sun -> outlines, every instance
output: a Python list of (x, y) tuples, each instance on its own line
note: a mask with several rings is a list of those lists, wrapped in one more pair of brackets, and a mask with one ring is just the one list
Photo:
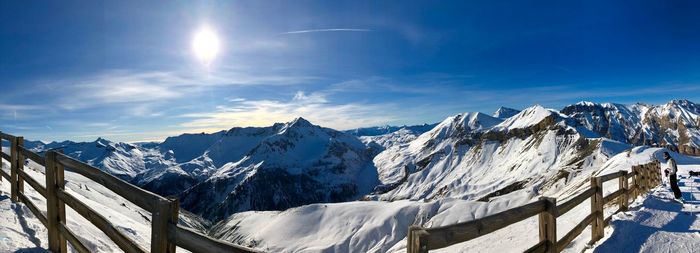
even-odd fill
[(201, 61), (205, 64), (209, 65), (216, 57), (220, 50), (220, 41), (215, 31), (207, 26), (202, 26), (195, 34), (192, 41), (192, 49), (195, 56)]

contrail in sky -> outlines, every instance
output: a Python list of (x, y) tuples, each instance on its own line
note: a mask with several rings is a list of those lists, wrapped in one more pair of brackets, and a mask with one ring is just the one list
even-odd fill
[(305, 33), (324, 32), (369, 32), (373, 30), (367, 29), (362, 29), (342, 28), (333, 28), (331, 29), (316, 29), (304, 30), (292, 31), (281, 33), (279, 34), (298, 34)]

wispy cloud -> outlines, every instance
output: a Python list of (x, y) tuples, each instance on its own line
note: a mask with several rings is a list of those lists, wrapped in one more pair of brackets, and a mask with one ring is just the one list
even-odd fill
[[(278, 74), (256, 74), (222, 67), (222, 70), (217, 72), (199, 73), (192, 71), (142, 71), (114, 70), (88, 76), (49, 82), (43, 85), (54, 94), (60, 95), (50, 105), (66, 110), (75, 110), (107, 105), (120, 104), (131, 104), (135, 106), (125, 108), (135, 116), (152, 116), (158, 113), (151, 111), (153, 103), (166, 103), (173, 100), (210, 91), (215, 88), (231, 86), (271, 85), (292, 85), (314, 81), (320, 79), (316, 77)], [(13, 109), (8, 106), (0, 106), (0, 111), (7, 109)]]
[(396, 116), (391, 114), (397, 107), (392, 104), (374, 104), (356, 103), (334, 104), (323, 95), (318, 93), (307, 94), (300, 91), (294, 94), (292, 100), (247, 100), (237, 101), (227, 105), (218, 106), (216, 112), (195, 113), (180, 115), (180, 117), (193, 119), (181, 124), (181, 126), (192, 131), (201, 131), (210, 132), (230, 128), (234, 126), (268, 126), (278, 122), (286, 122), (298, 117), (304, 117), (315, 124), (338, 129), (347, 129), (371, 125), (379, 125), (394, 120)]
[(299, 34), (307, 33), (328, 32), (370, 32), (373, 30), (367, 29), (347, 28), (329, 28), (327, 29), (317, 29), (301, 30), (291, 31), (280, 33), (281, 34)]

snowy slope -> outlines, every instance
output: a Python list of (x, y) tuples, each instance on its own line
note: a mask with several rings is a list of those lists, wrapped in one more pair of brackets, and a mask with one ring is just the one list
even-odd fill
[[(545, 190), (559, 180), (565, 180), (570, 173), (598, 165), (585, 159), (596, 154), (603, 142), (600, 138), (589, 138), (577, 131), (568, 118), (554, 111), (538, 106), (532, 106), (504, 121), (481, 114), (461, 114), (447, 119), (432, 130), (422, 135), (404, 148), (390, 149), (378, 155), (374, 160), (383, 183), (396, 183), (397, 180), (406, 180), (391, 190), (375, 197), (384, 200), (411, 199), (437, 199), (448, 197), (477, 200), (486, 199), (513, 191), (527, 189), (534, 191)], [(411, 174), (405, 179), (405, 170)]]
[(511, 117), (519, 113), (520, 111), (518, 110), (506, 107), (498, 107), (500, 108), (496, 110), (492, 116), (496, 118), (502, 119), (506, 119)]
[(686, 201), (683, 205), (673, 201), (673, 194), (668, 188), (663, 186), (652, 189), (652, 193), (633, 204), (629, 212), (620, 213), (614, 216), (611, 222), (611, 228), (606, 230), (605, 237), (593, 248), (592, 252), (624, 252), (628, 251), (641, 252), (697, 252), (700, 247), (700, 195), (699, 191), (700, 185), (698, 177), (688, 177), (688, 170), (700, 171), (700, 165), (679, 165), (679, 185)]
[[(274, 252), (404, 252), (405, 248), (407, 228), (409, 224), (427, 227), (442, 226), (471, 220), (524, 204), (534, 200), (540, 194), (531, 190), (518, 191), (492, 198), (489, 202), (462, 200), (449, 197), (435, 200), (422, 201), (402, 200), (389, 202), (381, 201), (364, 201), (330, 204), (315, 204), (289, 209), (285, 211), (245, 212), (235, 214), (214, 226), (212, 232), (217, 237), (259, 249)], [(616, 149), (619, 153), (609, 158), (598, 158), (606, 161), (581, 173), (573, 173), (567, 184), (560, 184), (556, 190), (543, 195), (556, 197), (562, 202), (589, 187), (588, 180), (591, 175), (600, 175), (623, 170), (628, 170), (634, 165), (646, 163), (656, 160), (665, 149), (640, 147), (624, 151), (620, 150), (619, 142), (612, 142), (601, 144), (606, 149)], [(436, 252), (520, 252), (537, 243), (537, 218), (534, 217), (473, 240), (434, 251)], [(585, 201), (558, 219), (558, 229), (562, 237), (564, 231), (569, 231), (584, 217), (590, 213), (590, 203)], [(590, 239), (590, 231), (588, 227), (562, 252), (580, 252), (586, 249), (586, 244)], [(700, 164), (700, 158), (693, 158), (673, 153), (682, 168), (689, 164)], [(612, 185), (604, 184), (607, 194), (616, 190)], [(614, 208), (605, 208), (606, 216), (612, 214)]]
[(67, 155), (87, 163), (103, 170), (122, 179), (129, 180), (137, 175), (137, 174), (147, 170), (146, 166), (148, 155), (144, 154), (144, 151), (137, 146), (128, 143), (118, 142), (112, 142), (105, 139), (99, 138), (92, 142), (74, 142), (70, 141), (45, 143), (39, 142), (25, 142), (27, 147), (36, 152), (40, 153), (46, 150), (53, 149), (60, 149)]
[(210, 134), (203, 133), (197, 134), (183, 134), (178, 136), (165, 138), (165, 140), (156, 147), (163, 153), (173, 157), (177, 163), (186, 162), (200, 156), (211, 146), (216, 142), (220, 140), (225, 133), (225, 131), (222, 131)]
[(469, 145), (473, 140), (476, 133), (481, 130), (489, 128), (501, 122), (500, 120), (481, 113), (464, 113), (447, 118), (430, 131), (421, 135), (406, 145), (395, 146), (377, 155), (373, 160), (379, 174), (380, 181), (385, 184), (392, 184), (397, 182), (406, 176), (405, 171), (412, 173), (421, 169), (425, 162), (420, 162), (429, 160), (433, 155), (440, 152), (444, 149), (451, 149), (452, 146)]
[(421, 124), (423, 125), (399, 126), (381, 126), (361, 128), (354, 129), (343, 131), (356, 136), (375, 136), (389, 134), (398, 131), (402, 129), (406, 129), (417, 134), (421, 134), (430, 130), (438, 124)]
[(406, 128), (401, 129), (391, 133), (381, 135), (369, 136), (362, 136), (358, 138), (369, 148), (374, 155), (378, 154), (386, 149), (407, 144), (416, 139), (420, 134), (420, 133), (414, 131)]
[(608, 138), (637, 145), (669, 146), (684, 153), (700, 155), (700, 106), (688, 100), (674, 100), (662, 105), (656, 105), (638, 104), (626, 105), (606, 103), (602, 104), (582, 102), (562, 108), (562, 113), (571, 116), (588, 129)]
[(377, 174), (371, 160), (371, 155), (362, 142), (354, 136), (314, 125), (301, 118), (274, 128), (279, 131), (265, 138), (248, 152), (241, 160), (227, 163), (209, 178), (184, 192), (181, 201), (183, 207), (212, 220), (224, 218), (235, 212), (250, 210), (279, 210), (306, 204), (320, 202), (338, 202), (356, 199), (370, 191), (377, 183)]
[[(144, 248), (150, 248), (151, 225), (151, 214), (100, 185), (80, 175), (67, 171), (65, 171), (66, 191), (115, 223), (116, 227)], [(3, 180), (0, 184), (0, 224), (0, 252), (25, 252), (21, 250), (31, 250), (31, 252), (43, 252), (40, 248), (47, 248), (47, 230), (24, 204), (11, 203), (9, 199), (10, 186), (7, 180)], [(67, 225), (85, 245), (91, 252), (122, 252), (107, 236), (88, 221), (70, 208), (66, 208)], [(186, 212), (181, 212), (179, 224), (200, 231), (204, 228), (210, 226), (204, 220)], [(42, 212), (46, 213), (46, 199), (27, 185), (24, 192), (28, 197)], [(30, 162), (25, 168), (26, 172), (37, 181), (41, 183), (45, 182), (42, 166)], [(10, 164), (3, 159), (3, 170), (8, 170)], [(188, 252), (183, 249), (178, 249), (178, 252)]]

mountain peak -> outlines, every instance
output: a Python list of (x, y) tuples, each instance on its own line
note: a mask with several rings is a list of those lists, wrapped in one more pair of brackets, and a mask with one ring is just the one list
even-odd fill
[(578, 102), (574, 105), (584, 106), (593, 107), (597, 105), (598, 104), (593, 102), (587, 101), (581, 101), (579, 102)]
[(313, 125), (313, 124), (307, 120), (302, 117), (298, 117), (288, 123), (289, 126), (304, 127), (314, 126)]
[(494, 127), (494, 129), (499, 130), (507, 130), (519, 128), (525, 128), (539, 123), (545, 118), (555, 114), (559, 115), (559, 113), (549, 109), (545, 108), (538, 104), (527, 108), (515, 115), (507, 119), (501, 123)]
[(686, 99), (675, 99), (667, 103), (669, 105), (676, 105), (684, 107), (694, 107), (696, 104)]
[(101, 137), (98, 137), (94, 142), (98, 143), (107, 144), (111, 143), (112, 142), (108, 140)]
[(519, 110), (501, 106), (496, 112), (494, 112), (492, 116), (496, 118), (505, 119), (506, 119), (515, 115), (520, 112)]

